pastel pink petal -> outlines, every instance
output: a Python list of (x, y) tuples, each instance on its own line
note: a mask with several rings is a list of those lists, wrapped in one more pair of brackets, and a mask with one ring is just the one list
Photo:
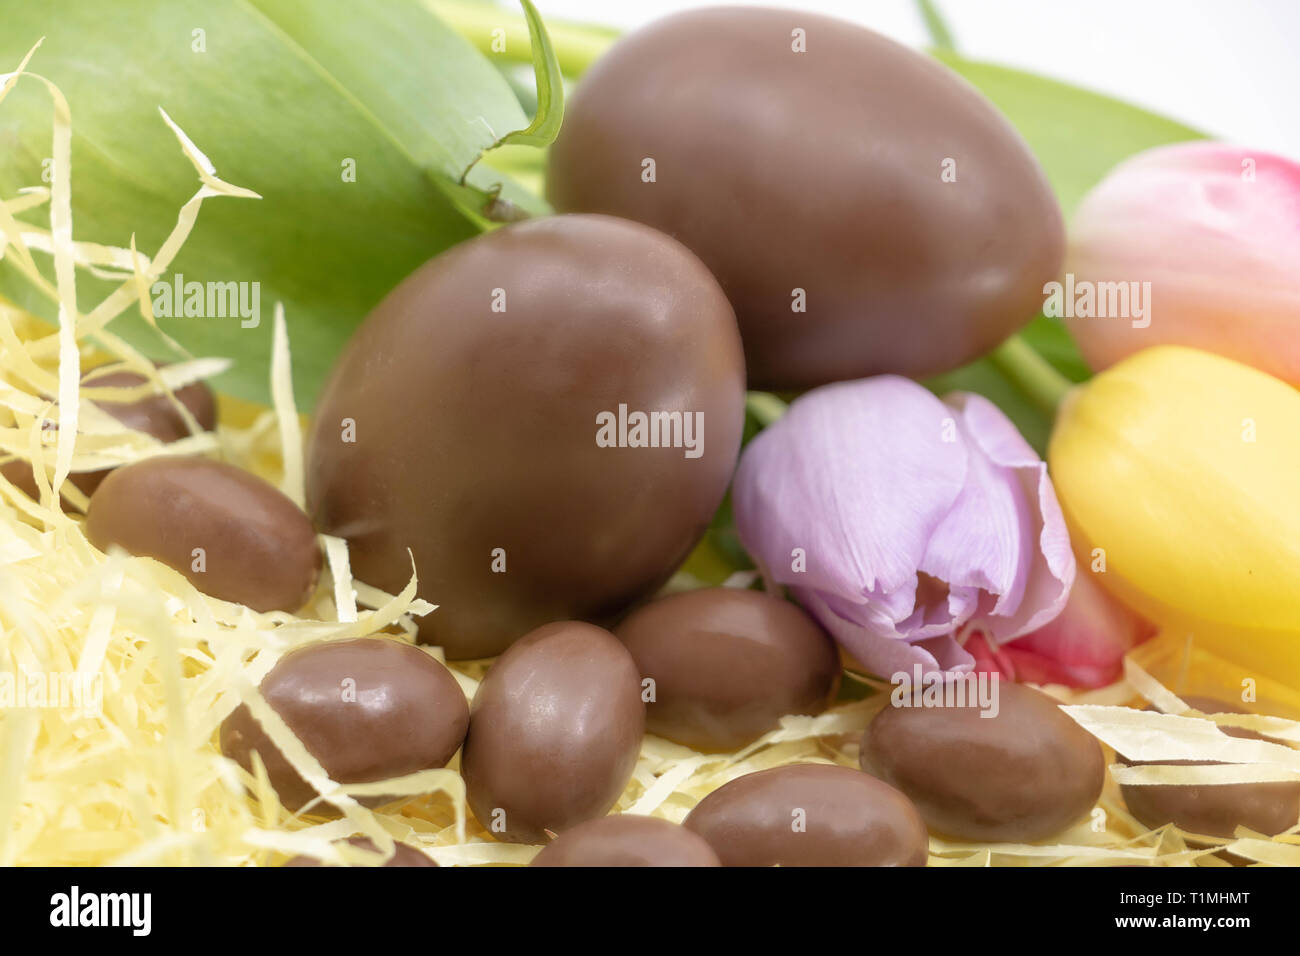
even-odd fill
[(883, 640), (918, 641), (949, 635), (973, 614), (977, 606), (978, 594), (971, 589), (952, 589), (943, 602), (927, 603), (918, 599), (916, 586), (914, 582), (911, 587), (885, 597), (870, 594), (867, 599), (851, 600), (835, 595), (794, 586), (796, 593), (817, 593), (821, 604), (841, 620), (859, 628), (865, 637)]
[(1066, 317), (1066, 322), (1090, 366), (1099, 370), (1138, 350), (1161, 344), (1181, 344), (1214, 352), (1261, 369), (1300, 386), (1300, 179), (1300, 163), (1263, 151), (1213, 142), (1188, 142), (1145, 151), (1119, 165), (1083, 199), (1072, 219), (1066, 269), (1079, 282), (1150, 283), (1149, 315), (1142, 317)]
[(981, 632), (974, 632), (969, 634), (963, 646), (964, 650), (972, 656), (974, 661), (973, 670), (977, 673), (997, 674), (1001, 679), (1013, 682), (1017, 681), (1017, 672), (1015, 663), (1006, 652), (1006, 647), (990, 643)]
[[(950, 410), (920, 385), (895, 375), (823, 386), (794, 401), (785, 416), (758, 435), (743, 453), (733, 484), (733, 506), (741, 542), (773, 581), (865, 603), (872, 594), (890, 604), (892, 616), (911, 614), (916, 572), (930, 537), (962, 490), (968, 464), (963, 444), (942, 441)], [(807, 556), (807, 571), (794, 571), (791, 557), (800, 548)]]
[(1057, 617), (1067, 600), (1077, 571), (1068, 531), (1045, 465), (1001, 411), (985, 398), (973, 394), (956, 393), (945, 400), (960, 413), (963, 427), (972, 445), (992, 463), (1001, 479), (1018, 484), (1016, 516), (1022, 559), (1016, 569), (1016, 579), (991, 607), (983, 607), (969, 622), (985, 631), (993, 641), (1002, 643), (1033, 630)]
[(971, 406), (979, 407), (973, 396), (955, 395), (945, 400), (955, 413), (959, 432), (969, 450), (967, 482), (953, 507), (933, 535), (919, 569), (955, 587), (979, 588), (997, 597), (998, 614), (1013, 610), (1019, 605), (1034, 546), (1033, 516), (1014, 468), (998, 465), (984, 452), (977, 429), (990, 427), (965, 410)]
[(911, 380), (884, 376), (822, 387), (805, 395), (745, 449), (732, 487), (738, 535), (769, 581), (787, 587), (861, 664), (885, 676), (918, 664), (928, 670), (968, 671), (977, 659), (957, 641), (975, 623), (995, 642), (1006, 641), (1053, 618), (1064, 605), (1075, 570), (1066, 530), (1045, 467), (998, 408), (979, 396), (956, 394), (943, 403)]
[(827, 630), (853, 658), (870, 672), (887, 678), (898, 672), (911, 674), (915, 665), (920, 665), (924, 672), (939, 670), (955, 673), (969, 672), (974, 666), (974, 659), (949, 633), (918, 641), (888, 640), (872, 634), (856, 622), (844, 618), (831, 608), (817, 592), (792, 588), (794, 596)]
[[(1068, 601), (1062, 613), (1044, 626), (1003, 646), (1023, 670), (1047, 675), (1051, 681), (1082, 687), (1098, 687), (1112, 683), (1122, 676), (1124, 656), (1134, 647), (1155, 634), (1155, 627), (1121, 604), (1100, 586), (1092, 573), (1084, 572), (1077, 576)], [(1040, 676), (1019, 679), (1041, 680)]]

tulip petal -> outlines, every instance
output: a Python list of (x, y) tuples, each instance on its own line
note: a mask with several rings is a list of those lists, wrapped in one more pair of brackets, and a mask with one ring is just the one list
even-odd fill
[(791, 588), (794, 597), (837, 641), (859, 663), (873, 673), (887, 677), (900, 672), (911, 674), (914, 666), (920, 664), (924, 672), (939, 670), (955, 673), (969, 672), (975, 666), (975, 658), (955, 640), (951, 633), (917, 641), (883, 639), (865, 628), (856, 620), (844, 617), (818, 593), (800, 588)]
[(1066, 270), (1078, 283), (1148, 283), (1144, 315), (1082, 317), (1067, 309), (1066, 321), (1090, 367), (1098, 371), (1137, 351), (1161, 344), (1183, 344), (1224, 355), (1300, 386), (1300, 162), (1261, 151), (1214, 142), (1188, 142), (1152, 149), (1122, 162), (1083, 199), (1073, 217)]
[(971, 619), (994, 640), (1002, 643), (1034, 630), (1055, 618), (1067, 602), (1077, 569), (1065, 521), (1046, 467), (1007, 418), (995, 405), (978, 395), (959, 393), (947, 397), (946, 402), (960, 412), (963, 430), (1005, 481), (1018, 483), (1016, 514), (1023, 548), (1012, 586), (998, 593), (999, 601)]
[[(986, 454), (970, 454), (966, 486), (932, 537), (919, 569), (956, 587), (977, 588), (998, 597), (994, 614), (1010, 613), (1020, 605), (1028, 569), (1032, 561), (1034, 519), (1014, 467), (1001, 466)], [(1019, 438), (1013, 426), (984, 399), (959, 393), (944, 400), (957, 414), (958, 427), (965, 443), (981, 449), (983, 437), (995, 444), (1002, 441), (1000, 431), (1008, 428)]]
[[(883, 376), (821, 387), (795, 401), (785, 416), (758, 435), (745, 449), (732, 488), (739, 539), (773, 581), (838, 596), (861, 605), (872, 599), (895, 621), (913, 613), (917, 568), (930, 537), (962, 490), (967, 468), (967, 453), (961, 442), (943, 442), (944, 422), (952, 414), (933, 394), (906, 378)], [(797, 548), (807, 555), (806, 571), (794, 570), (792, 556)]]
[(786, 416), (758, 436), (744, 452), (732, 490), (738, 536), (771, 583), (785, 585), (862, 665), (885, 675), (919, 664), (927, 670), (969, 671), (977, 659), (955, 639), (960, 627), (976, 622), (998, 641), (1008, 640), (1053, 618), (1066, 603), (1075, 564), (1061, 514), (1045, 467), (998, 408), (979, 396), (956, 394), (943, 403), (911, 380), (885, 376), (818, 388), (794, 402)]
[(1092, 573), (1081, 573), (1076, 578), (1064, 611), (1044, 626), (1001, 647), (1010, 657), (1021, 680), (1062, 683), (1079, 687), (1099, 687), (1112, 683), (1122, 676), (1124, 655), (1133, 647), (1155, 634), (1157, 629), (1107, 594)]

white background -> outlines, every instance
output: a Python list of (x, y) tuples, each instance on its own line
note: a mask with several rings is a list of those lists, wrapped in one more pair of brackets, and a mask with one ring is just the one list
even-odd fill
[[(1220, 138), (1300, 159), (1300, 0), (935, 0), (961, 53), (1063, 80), (1120, 98), (1178, 120)], [(768, 5), (816, 11), (858, 22), (910, 45), (925, 45), (929, 38), (913, 0), (769, 0)], [(631, 28), (680, 9), (728, 4), (734, 0), (536, 0), (544, 15)]]

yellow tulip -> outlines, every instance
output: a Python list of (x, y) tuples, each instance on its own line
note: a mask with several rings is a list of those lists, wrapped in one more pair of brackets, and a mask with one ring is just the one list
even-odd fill
[(1071, 393), (1062, 405), (1049, 448), (1049, 467), (1081, 562), (1080, 573), (1095, 570), (1098, 580), (1127, 604), (1169, 631), (1189, 635), (1199, 644), (1263, 677), (1300, 689), (1300, 391), (1264, 372), (1216, 355), (1180, 346), (1157, 346), (1129, 356)]

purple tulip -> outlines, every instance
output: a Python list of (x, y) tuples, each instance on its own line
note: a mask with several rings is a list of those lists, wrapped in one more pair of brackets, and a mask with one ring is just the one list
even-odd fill
[(770, 583), (788, 585), (794, 597), (865, 667), (884, 677), (920, 664), (927, 670), (970, 671), (975, 659), (960, 645), (961, 636), (976, 627), (996, 644), (1036, 630), (1062, 611), (1076, 573), (1067, 530), (1046, 467), (1000, 410), (979, 395), (955, 392), (942, 401), (917, 383), (894, 375), (816, 388), (794, 402), (787, 413), (748, 444), (740, 462), (732, 493), (739, 537)]

